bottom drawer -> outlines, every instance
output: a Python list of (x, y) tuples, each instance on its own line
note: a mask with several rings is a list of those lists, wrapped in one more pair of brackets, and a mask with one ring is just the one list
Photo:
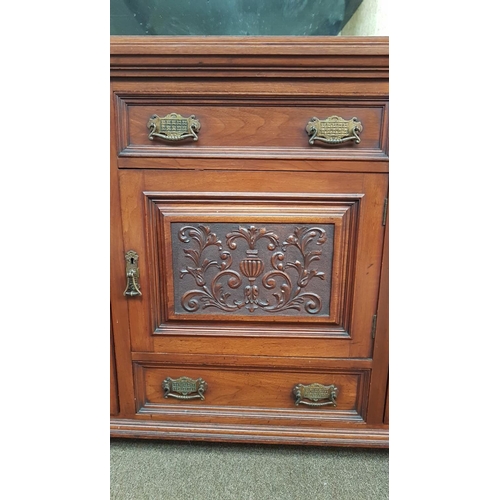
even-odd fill
[(290, 425), (296, 425), (303, 421), (309, 425), (321, 415), (318, 426), (328, 420), (364, 421), (368, 392), (370, 370), (365, 368), (345, 368), (325, 369), (309, 365), (305, 368), (233, 366), (182, 366), (152, 361), (134, 361), (136, 408), (137, 414), (151, 414), (159, 417), (163, 415), (171, 420), (196, 421), (213, 420), (230, 422), (237, 418), (239, 422), (255, 423), (264, 419), (267, 423), (271, 420), (289, 421)]

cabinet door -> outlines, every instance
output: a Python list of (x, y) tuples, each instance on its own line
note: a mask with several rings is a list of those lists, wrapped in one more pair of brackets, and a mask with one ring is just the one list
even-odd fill
[[(372, 350), (372, 320), (376, 311), (383, 233), (383, 208), (388, 179), (382, 174), (303, 172), (275, 172), (263, 162), (261, 171), (209, 171), (121, 170), (120, 181), (124, 249), (134, 252), (141, 295), (127, 295), (132, 349), (137, 352), (151, 352), (318, 357), (370, 357)], [(124, 259), (124, 289), (126, 284)]]

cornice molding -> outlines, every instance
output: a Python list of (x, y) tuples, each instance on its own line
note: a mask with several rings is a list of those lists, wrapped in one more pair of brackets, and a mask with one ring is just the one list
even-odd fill
[(283, 77), (292, 74), (296, 77), (307, 77), (312, 75), (318, 77), (357, 78), (388, 78), (389, 58), (389, 37), (222, 37), (112, 36), (110, 40), (111, 70), (113, 77), (159, 77), (169, 75), (181, 76), (232, 77)]

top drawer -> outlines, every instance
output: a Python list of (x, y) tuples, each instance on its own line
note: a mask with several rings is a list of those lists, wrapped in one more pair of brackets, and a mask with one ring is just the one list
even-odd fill
[[(370, 102), (325, 100), (311, 103), (312, 99), (278, 97), (267, 101), (257, 98), (236, 99), (232, 97), (212, 99), (196, 96), (189, 99), (176, 99), (165, 96), (116, 96), (118, 157), (250, 158), (345, 159), (376, 159), (387, 160), (386, 143), (387, 111), (385, 102)], [(172, 135), (172, 130), (193, 135), (179, 140), (168, 140), (151, 134)], [(191, 122), (176, 119), (171, 113), (187, 118), (194, 115), (196, 121), (190, 130)], [(358, 121), (361, 125), (362, 131), (352, 130)], [(340, 117), (327, 122), (322, 121), (333, 116)], [(321, 124), (314, 122), (313, 117), (322, 120)], [(319, 131), (314, 139), (314, 127)]]

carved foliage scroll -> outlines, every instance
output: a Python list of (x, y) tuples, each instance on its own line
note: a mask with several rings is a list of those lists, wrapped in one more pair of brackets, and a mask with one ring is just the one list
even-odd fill
[(268, 315), (328, 316), (329, 312), (333, 250), (333, 224), (307, 226), (287, 224), (262, 225), (221, 223), (215, 224), (190, 224), (172, 223), (172, 245), (174, 265), (174, 280), (176, 313), (208, 314), (222, 311), (231, 315), (261, 316)]

